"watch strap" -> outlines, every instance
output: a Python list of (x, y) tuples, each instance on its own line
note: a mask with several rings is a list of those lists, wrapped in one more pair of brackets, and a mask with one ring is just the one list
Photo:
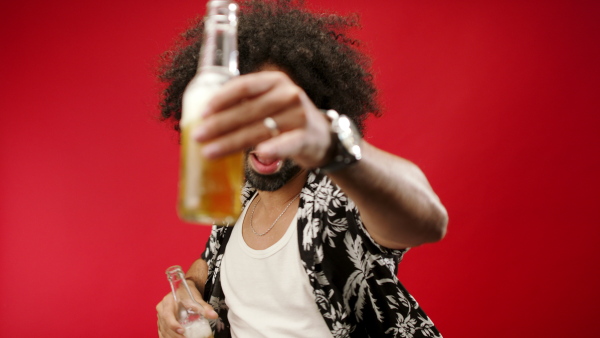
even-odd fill
[[(333, 145), (333, 154), (329, 162), (323, 166), (320, 167), (319, 170), (326, 173), (330, 173), (347, 167), (357, 162), (360, 158), (360, 153), (358, 156), (350, 152), (344, 145), (341, 138), (342, 133), (339, 129), (339, 122), (340, 118), (347, 119), (349, 123), (352, 123), (350, 119), (345, 115), (341, 115), (334, 110), (326, 110), (328, 111), (321, 110), (331, 122), (331, 137)], [(354, 135), (354, 137), (360, 138), (360, 135)]]

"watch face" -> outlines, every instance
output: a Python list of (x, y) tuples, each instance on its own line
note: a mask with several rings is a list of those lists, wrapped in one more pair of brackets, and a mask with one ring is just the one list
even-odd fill
[(331, 129), (332, 135), (337, 135), (337, 142), (334, 137), (335, 154), (329, 163), (319, 168), (319, 169), (326, 173), (330, 173), (339, 170), (357, 162), (362, 157), (361, 152), (360, 143), (362, 139), (360, 133), (352, 121), (345, 115), (340, 115), (334, 110), (323, 111), (331, 122)]
[(361, 158), (361, 150), (359, 145), (361, 139), (360, 134), (357, 128), (347, 116), (343, 115), (338, 118), (338, 136), (344, 148), (353, 156), (357, 159), (357, 160)]

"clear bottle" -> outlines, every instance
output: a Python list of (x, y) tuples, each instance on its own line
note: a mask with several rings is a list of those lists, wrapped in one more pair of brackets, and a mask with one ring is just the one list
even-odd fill
[(183, 327), (185, 331), (184, 336), (188, 338), (213, 338), (213, 334), (208, 320), (196, 311), (195, 308), (201, 308), (201, 306), (193, 297), (187, 283), (186, 283), (183, 271), (180, 266), (171, 266), (166, 271), (167, 277), (170, 283), (172, 292), (177, 308), (177, 318), (179, 322)]
[(241, 212), (241, 203), (240, 198), (243, 181), (243, 156), (241, 152), (216, 160), (208, 160), (201, 154), (203, 146), (193, 140), (191, 134), (196, 126), (202, 122), (200, 115), (209, 100), (224, 83), (233, 77), (238, 75), (237, 24), (238, 6), (230, 1), (212, 0), (207, 3), (207, 12), (204, 22), (204, 34), (197, 73), (187, 86), (183, 96), (181, 124), (181, 154), (179, 192), (177, 208), (180, 218), (188, 222), (225, 225), (234, 223)]

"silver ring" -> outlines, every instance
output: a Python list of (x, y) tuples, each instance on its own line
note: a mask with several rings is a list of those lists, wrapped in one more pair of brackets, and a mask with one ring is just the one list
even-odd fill
[(263, 120), (263, 124), (268, 128), (271, 135), (271, 137), (275, 137), (279, 135), (280, 133), (280, 131), (277, 124), (273, 118), (269, 117), (268, 117)]

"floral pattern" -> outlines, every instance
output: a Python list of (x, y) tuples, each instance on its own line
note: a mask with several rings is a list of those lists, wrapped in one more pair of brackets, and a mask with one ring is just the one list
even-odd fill
[[(367, 337), (400, 337), (405, 338), (428, 337), (442, 337), (433, 323), (397, 279), (397, 268), (406, 250), (392, 250), (378, 245), (370, 236), (364, 227), (356, 206), (328, 177), (311, 172), (300, 196), (298, 219), (298, 234), (300, 257), (314, 291), (316, 303), (334, 338)], [(220, 282), (219, 268), (232, 228), (214, 226), (202, 257), (208, 264), (208, 275), (204, 296), (219, 314), (219, 318), (211, 323), (215, 332), (215, 337), (230, 337), (224, 294)], [(245, 206), (256, 190), (247, 185), (242, 193), (242, 200)]]

